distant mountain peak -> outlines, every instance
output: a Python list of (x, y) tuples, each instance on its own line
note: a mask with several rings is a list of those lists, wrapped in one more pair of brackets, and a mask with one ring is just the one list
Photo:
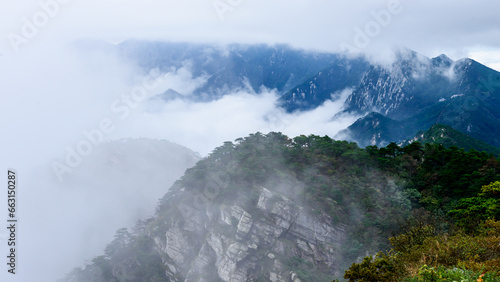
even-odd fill
[(436, 57), (431, 60), (434, 66), (439, 66), (450, 67), (454, 62), (454, 61), (444, 54), (442, 54)]
[(444, 54), (442, 54), (436, 57), (432, 58), (432, 60), (436, 60), (445, 61), (453, 62), (453, 60), (446, 55)]
[(500, 148), (490, 145), (482, 141), (473, 138), (455, 129), (450, 126), (441, 124), (435, 124), (426, 131), (419, 131), (415, 137), (402, 143), (402, 145), (406, 145), (410, 143), (418, 141), (423, 144), (428, 143), (442, 144), (446, 147), (450, 147), (453, 146), (465, 149), (467, 151), (472, 150), (483, 151), (497, 155), (500, 155)]

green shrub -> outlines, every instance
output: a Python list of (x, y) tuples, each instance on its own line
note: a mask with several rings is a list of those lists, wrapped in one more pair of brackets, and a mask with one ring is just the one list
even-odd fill
[(351, 282), (365, 282), (378, 281), (382, 282), (387, 281), (395, 281), (396, 273), (396, 268), (395, 263), (392, 257), (385, 254), (380, 251), (374, 258), (370, 256), (364, 258), (363, 262), (359, 263), (353, 263), (349, 269), (345, 273), (344, 278)]

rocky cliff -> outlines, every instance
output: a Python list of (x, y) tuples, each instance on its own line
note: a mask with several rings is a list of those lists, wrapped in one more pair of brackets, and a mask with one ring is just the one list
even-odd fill
[[(180, 207), (182, 216), (162, 226), (168, 231), (151, 234), (158, 249), (166, 255), (165, 265), (168, 276), (173, 280), (198, 281), (253, 281), (257, 280), (272, 281), (300, 281), (298, 274), (289, 268), (296, 268), (292, 264), (302, 264), (307, 268), (316, 268), (316, 277), (332, 277), (336, 275), (335, 270), (339, 267), (340, 243), (346, 238), (343, 225), (333, 225), (330, 217), (324, 213), (312, 214), (300, 204), (280, 194), (263, 187), (254, 187), (252, 193), (256, 194), (257, 200), (244, 203), (225, 203), (215, 206), (207, 204), (202, 209), (194, 205), (184, 205)], [(187, 202), (197, 203), (196, 196), (192, 196)]]
[(73, 271), (64, 281), (328, 281), (341, 276), (344, 269), (357, 259), (386, 247), (386, 240), (381, 240), (379, 234), (397, 229), (398, 221), (406, 217), (410, 204), (391, 176), (376, 169), (368, 154), (352, 143), (316, 136), (301, 136), (291, 139), (279, 133), (257, 134), (235, 140), (236, 144), (229, 142), (214, 150), (210, 156), (200, 161), (172, 186), (167, 194), (161, 199), (155, 216), (138, 223), (131, 234), (125, 229), (120, 229), (105, 251), (105, 255), (95, 258), (83, 269)]

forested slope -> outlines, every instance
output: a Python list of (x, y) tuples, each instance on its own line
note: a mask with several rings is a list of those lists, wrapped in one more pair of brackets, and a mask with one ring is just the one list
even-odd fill
[[(183, 176), (160, 201), (155, 217), (139, 222), (132, 232), (122, 228), (103, 254), (82, 269), (76, 269), (65, 278), (72, 281), (234, 281), (234, 279), (296, 281), (327, 281), (344, 276), (351, 281), (400, 281), (424, 275), (442, 275), (448, 268), (477, 277), (484, 271), (487, 279), (497, 279), (499, 262), (498, 237), (498, 194), (500, 162), (492, 155), (472, 150), (468, 152), (456, 147), (445, 148), (441, 145), (413, 143), (404, 147), (392, 143), (383, 148), (371, 146), (361, 150), (356, 144), (313, 135), (290, 138), (280, 133), (255, 134), (221, 145)], [(375, 254), (385, 250), (375, 260), (370, 256), (363, 261), (363, 256)]]

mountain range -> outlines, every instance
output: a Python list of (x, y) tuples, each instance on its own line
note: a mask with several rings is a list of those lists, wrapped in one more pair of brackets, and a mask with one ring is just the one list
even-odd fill
[(343, 110), (339, 113), (331, 112), (332, 119), (343, 114), (352, 114), (362, 117), (335, 137), (358, 142), (361, 146), (374, 145), (382, 146), (392, 142), (400, 142), (413, 137), (418, 131), (425, 130), (438, 123), (448, 125), (459, 131), (496, 147), (500, 146), (500, 73), (468, 58), (455, 61), (443, 55), (433, 58), (428, 58), (408, 49), (397, 50), (391, 63), (378, 63), (364, 56), (354, 56), (294, 49), (285, 45), (232, 45), (220, 46), (205, 44), (171, 43), (134, 41), (127, 41), (110, 47), (121, 56), (137, 63), (146, 72), (155, 68), (167, 72), (187, 65), (194, 77), (204, 77), (206, 82), (191, 93), (182, 93), (182, 89), (170, 89), (160, 97), (165, 100), (180, 98), (202, 101), (214, 100), (240, 89), (248, 88), (257, 93), (263, 88), (276, 90), (280, 97), (276, 103), (288, 112), (312, 110), (329, 100), (338, 100), (342, 91), (347, 89), (352, 92), (345, 101)]
[(500, 146), (500, 73), (486, 67), (471, 59), (464, 59), (455, 62), (443, 55), (432, 59), (427, 59), (412, 52), (410, 57), (398, 55), (398, 60), (391, 65), (392, 69), (388, 70), (379, 66), (373, 67), (366, 73), (360, 85), (346, 101), (346, 112), (353, 112), (364, 114), (371, 112), (347, 128), (340, 135), (350, 136), (363, 146), (370, 145), (384, 145), (391, 141), (398, 142), (413, 136), (420, 130), (426, 130), (434, 124), (443, 124), (448, 125), (463, 133), (497, 147)]

